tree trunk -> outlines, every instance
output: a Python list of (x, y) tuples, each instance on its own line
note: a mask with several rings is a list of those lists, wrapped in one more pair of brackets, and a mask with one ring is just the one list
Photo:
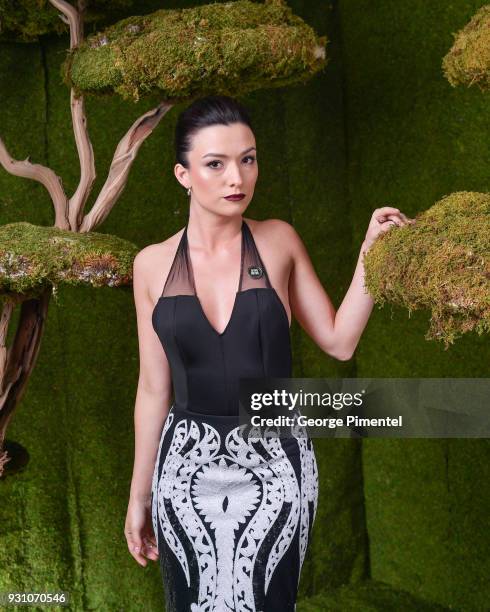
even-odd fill
[[(7, 427), (17, 405), (20, 401), (36, 361), (45, 324), (52, 289), (48, 287), (40, 297), (24, 300), (21, 305), (17, 331), (10, 347), (6, 347), (6, 332), (13, 307), (11, 302), (5, 304), (2, 313), (1, 357), (0, 370), (0, 449), (3, 449), (4, 441)], [(3, 474), (5, 463), (10, 460), (5, 450), (0, 450), (0, 478)]]

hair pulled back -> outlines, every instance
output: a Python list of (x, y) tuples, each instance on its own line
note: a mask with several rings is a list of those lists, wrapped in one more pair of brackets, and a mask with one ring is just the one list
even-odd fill
[(236, 100), (227, 96), (208, 96), (197, 99), (193, 103), (180, 113), (177, 120), (175, 131), (175, 148), (176, 162), (189, 169), (187, 154), (192, 148), (192, 136), (202, 128), (214, 125), (228, 125), (236, 122), (245, 124), (253, 131), (250, 117), (248, 112), (244, 106)]

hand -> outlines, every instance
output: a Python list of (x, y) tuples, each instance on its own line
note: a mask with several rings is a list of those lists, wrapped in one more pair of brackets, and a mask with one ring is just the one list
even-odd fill
[(409, 224), (415, 223), (416, 219), (410, 219), (398, 209), (393, 207), (386, 206), (374, 210), (368, 228), (363, 244), (363, 252), (366, 253), (379, 235), (386, 232), (394, 225), (403, 226)]
[(135, 499), (130, 499), (126, 519), (124, 532), (126, 537), (128, 548), (130, 553), (141, 566), (146, 567), (147, 563), (145, 556), (150, 560), (157, 561), (159, 557), (155, 535), (153, 529), (151, 517), (151, 508), (147, 501)]

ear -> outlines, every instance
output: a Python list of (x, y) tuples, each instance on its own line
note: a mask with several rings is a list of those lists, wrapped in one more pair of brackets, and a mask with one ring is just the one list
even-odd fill
[(174, 172), (175, 176), (181, 185), (186, 189), (187, 189), (191, 186), (189, 181), (188, 170), (182, 164), (178, 163), (174, 166)]

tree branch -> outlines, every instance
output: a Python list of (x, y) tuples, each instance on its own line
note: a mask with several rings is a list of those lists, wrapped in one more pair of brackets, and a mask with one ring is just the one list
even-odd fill
[(0, 164), (4, 167), (6, 171), (13, 175), (35, 180), (43, 184), (49, 193), (51, 197), (55, 210), (55, 222), (54, 226), (63, 229), (70, 229), (68, 218), (68, 201), (63, 189), (61, 179), (54, 171), (49, 168), (39, 164), (33, 164), (29, 161), (29, 157), (22, 161), (14, 160), (9, 154), (1, 138), (0, 139)]
[(64, 0), (49, 0), (53, 6), (62, 12), (61, 19), (70, 26), (70, 49), (72, 49), (80, 43), (83, 38), (82, 21), (79, 13), (76, 8)]
[(71, 92), (71, 110), (73, 127), (80, 165), (80, 180), (76, 190), (69, 201), (69, 219), (71, 228), (76, 231), (81, 222), (84, 207), (90, 194), (96, 175), (93, 147), (88, 133), (87, 124), (87, 119), (85, 113), (84, 96), (77, 98), (72, 87)]
[(135, 121), (116, 148), (107, 179), (90, 211), (84, 218), (79, 230), (81, 232), (88, 232), (102, 223), (107, 216), (123, 190), (125, 186), (131, 166), (142, 143), (152, 132), (166, 113), (172, 108), (173, 103), (164, 100), (155, 108), (147, 112)]
[[(71, 88), (70, 96), (71, 114), (74, 134), (80, 165), (80, 179), (76, 190), (69, 200), (69, 220), (71, 229), (75, 232), (80, 224), (85, 204), (90, 194), (96, 175), (93, 147), (88, 133), (84, 99), (83, 95), (77, 97), (73, 88)], [(51, 4), (63, 12), (60, 16), (64, 22), (70, 25), (70, 50), (83, 41), (83, 15), (85, 8), (85, 2), (79, 0), (77, 5), (79, 10), (64, 0), (50, 0)]]
[(3, 303), (0, 318), (0, 396), (4, 395), (5, 373), (7, 364), (8, 356), (7, 338), (8, 328), (12, 315), (14, 306), (12, 300), (8, 300)]

